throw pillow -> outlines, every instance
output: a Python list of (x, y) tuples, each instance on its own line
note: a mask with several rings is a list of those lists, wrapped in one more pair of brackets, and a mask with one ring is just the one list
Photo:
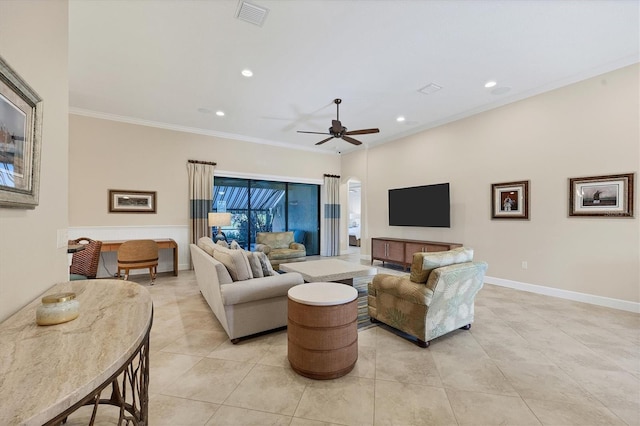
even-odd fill
[(210, 238), (206, 237), (202, 237), (197, 241), (197, 246), (206, 252), (211, 256), (213, 256), (214, 247), (214, 243), (213, 242)]
[(235, 240), (231, 240), (233, 241), (229, 244), (229, 248), (234, 250), (241, 249), (241, 248), (237, 241)]
[(251, 268), (247, 257), (242, 250), (232, 250), (221, 247), (215, 250), (213, 256), (214, 258), (225, 265), (233, 281), (242, 281), (253, 278)]
[(216, 243), (216, 244), (226, 248), (230, 248), (229, 247), (228, 243), (224, 240), (218, 240)]
[(432, 252), (414, 253), (411, 268), (410, 281), (418, 283), (426, 283), (432, 270), (444, 266), (460, 263), (469, 262), (473, 260), (473, 249), (462, 247), (447, 251), (437, 252)]
[(253, 277), (256, 278), (264, 277), (264, 272), (263, 272), (260, 260), (259, 255), (255, 252), (244, 251), (244, 252), (248, 259), (251, 269)]
[(268, 276), (272, 276), (276, 274), (266, 254), (262, 252), (253, 252), (257, 254), (262, 268), (263, 274), (265, 277)]

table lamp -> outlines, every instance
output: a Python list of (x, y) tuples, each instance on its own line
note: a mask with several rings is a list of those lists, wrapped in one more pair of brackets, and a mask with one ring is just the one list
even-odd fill
[(215, 241), (220, 240), (226, 240), (225, 236), (222, 234), (221, 227), (231, 225), (231, 213), (226, 213), (209, 212), (208, 215), (208, 225), (211, 227), (217, 227), (217, 235), (213, 238)]

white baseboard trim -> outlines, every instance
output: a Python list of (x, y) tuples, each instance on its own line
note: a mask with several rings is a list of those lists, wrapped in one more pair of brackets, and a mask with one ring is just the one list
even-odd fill
[(560, 289), (525, 283), (516, 281), (493, 277), (485, 276), (485, 283), (511, 288), (524, 291), (556, 297), (596, 305), (627, 311), (635, 313), (640, 313), (640, 303), (617, 299)]

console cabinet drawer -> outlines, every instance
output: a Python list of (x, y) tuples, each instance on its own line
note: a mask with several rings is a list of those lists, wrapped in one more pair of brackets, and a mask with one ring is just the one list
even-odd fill
[(402, 263), (404, 258), (404, 243), (374, 238), (372, 240), (372, 258), (374, 257), (380, 260), (393, 262), (396, 263)]
[(420, 252), (431, 252), (446, 251), (451, 249), (457, 247), (457, 245), (453, 246), (456, 243), (448, 244), (420, 243), (408, 242), (405, 245), (405, 263), (411, 264), (413, 260), (413, 254)]

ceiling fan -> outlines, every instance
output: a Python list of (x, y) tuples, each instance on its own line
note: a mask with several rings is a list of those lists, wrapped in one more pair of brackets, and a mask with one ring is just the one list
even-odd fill
[(327, 133), (322, 132), (302, 131), (298, 131), (298, 133), (318, 134), (325, 135), (330, 135), (330, 137), (323, 140), (314, 145), (320, 145), (334, 138), (340, 138), (354, 145), (360, 145), (363, 143), (353, 138), (350, 135), (359, 135), (375, 133), (380, 133), (378, 128), (365, 129), (349, 131), (341, 123), (339, 119), (339, 106), (342, 100), (338, 98), (334, 100), (337, 110), (337, 116), (335, 120), (332, 120), (332, 124)]

